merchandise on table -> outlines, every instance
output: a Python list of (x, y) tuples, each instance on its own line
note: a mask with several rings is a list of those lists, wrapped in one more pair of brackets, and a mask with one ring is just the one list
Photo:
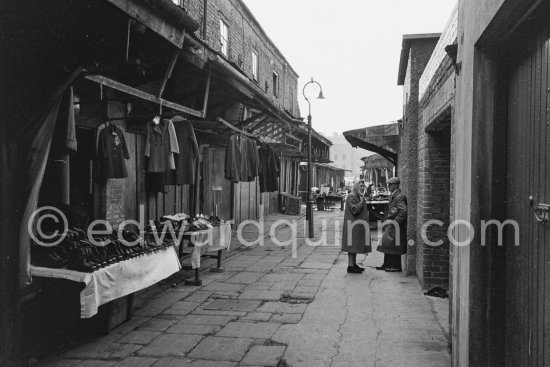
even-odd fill
[(117, 229), (106, 235), (92, 235), (92, 242), (83, 230), (76, 228), (68, 230), (66, 235), (62, 242), (55, 246), (48, 247), (37, 243), (33, 240), (31, 247), (31, 263), (36, 266), (50, 268), (63, 268), (83, 272), (92, 272), (115, 263), (160, 250), (174, 245), (173, 240), (166, 235), (161, 243), (151, 232), (147, 232), (141, 237), (136, 233), (123, 229), (121, 233), (122, 238), (119, 238)]

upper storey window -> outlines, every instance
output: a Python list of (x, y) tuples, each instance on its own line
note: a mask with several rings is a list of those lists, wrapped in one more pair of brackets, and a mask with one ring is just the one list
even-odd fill
[(224, 56), (228, 57), (229, 53), (229, 29), (227, 23), (223, 21), (225, 20), (220, 19), (220, 33), (221, 51)]
[(252, 73), (253, 79), (257, 81), (258, 79), (259, 70), (258, 55), (256, 51), (252, 51)]

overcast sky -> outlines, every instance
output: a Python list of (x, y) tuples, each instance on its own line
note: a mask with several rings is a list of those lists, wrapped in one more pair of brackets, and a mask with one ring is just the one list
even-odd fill
[[(329, 1), (325, 0), (244, 0), (263, 28), (299, 75), (299, 99), (302, 117), (307, 116), (307, 104), (301, 94), (303, 85), (312, 77), (322, 85), (326, 100), (312, 100), (313, 129), (328, 135), (362, 127), (387, 123), (402, 118), (402, 87), (397, 85), (398, 66), (403, 34), (430, 33), (441, 33), (456, 4), (456, 0), (396, 0), (392, 1), (350, 0)], [(318, 92), (309, 85), (306, 93), (316, 96)]]

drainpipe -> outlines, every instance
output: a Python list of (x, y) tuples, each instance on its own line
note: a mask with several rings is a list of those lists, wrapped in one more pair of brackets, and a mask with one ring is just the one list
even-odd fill
[(208, 0), (203, 0), (203, 16), (202, 33), (202, 37), (205, 42), (207, 39), (207, 24), (208, 4)]

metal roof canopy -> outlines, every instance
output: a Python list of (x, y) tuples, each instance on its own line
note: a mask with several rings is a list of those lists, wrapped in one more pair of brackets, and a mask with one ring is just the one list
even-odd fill
[(396, 166), (397, 164), (397, 152), (399, 148), (400, 140), (398, 123), (394, 123), (390, 124), (380, 125), (370, 127), (342, 132), (347, 141), (354, 147), (359, 147), (379, 154)]

